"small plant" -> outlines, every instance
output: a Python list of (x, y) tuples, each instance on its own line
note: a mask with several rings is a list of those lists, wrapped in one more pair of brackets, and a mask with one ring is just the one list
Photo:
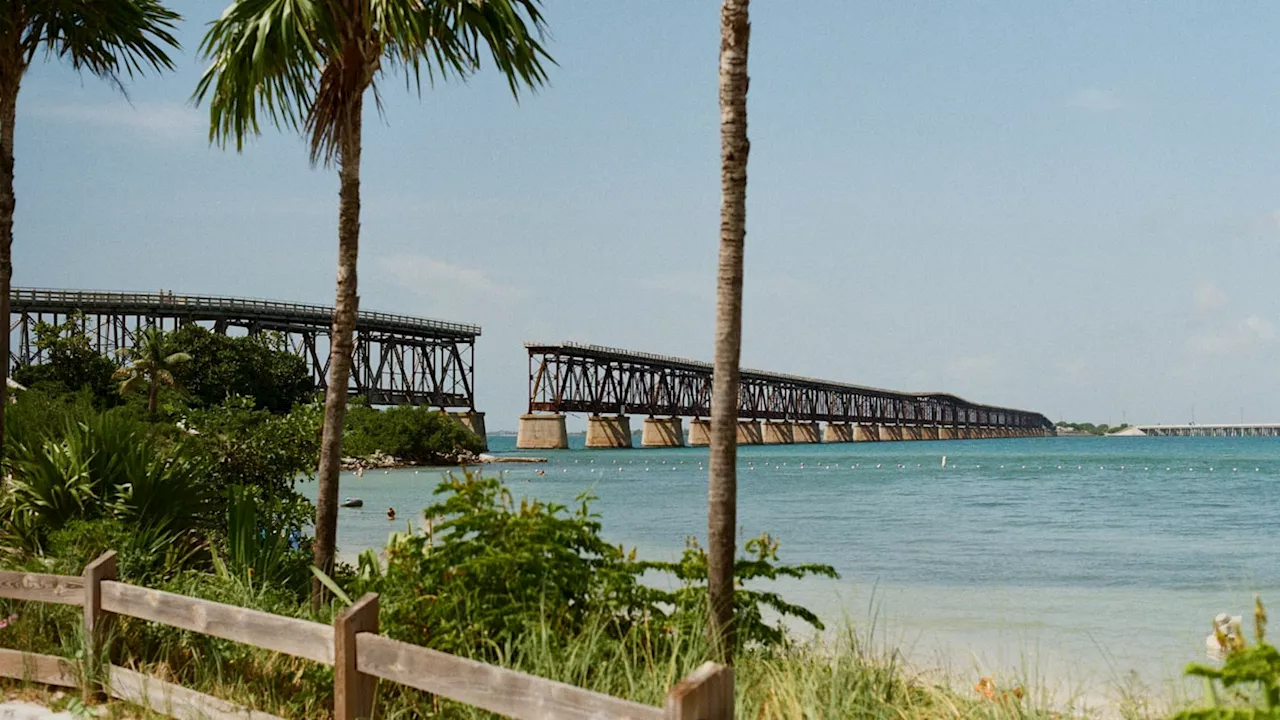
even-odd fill
[(1211, 640), (1217, 643), (1225, 660), (1220, 668), (1193, 663), (1187, 667), (1186, 674), (1203, 678), (1210, 707), (1183, 711), (1175, 716), (1175, 720), (1245, 720), (1280, 719), (1280, 654), (1275, 647), (1265, 642), (1267, 615), (1261, 599), (1255, 596), (1254, 620), (1255, 624), (1255, 645), (1248, 645), (1238, 619), (1215, 619)]

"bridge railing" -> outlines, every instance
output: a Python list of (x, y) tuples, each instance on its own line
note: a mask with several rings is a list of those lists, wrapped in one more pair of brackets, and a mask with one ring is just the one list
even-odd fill
[[(28, 305), (38, 310), (42, 306), (61, 309), (77, 309), (82, 310), (139, 308), (152, 311), (199, 310), (224, 313), (241, 312), (252, 314), (304, 318), (325, 322), (330, 321), (335, 309), (331, 306), (216, 295), (180, 295), (161, 292), (156, 293), (35, 288), (11, 288), (10, 301), (15, 310)], [(481, 328), (476, 325), (374, 311), (358, 311), (358, 323), (405, 327), (409, 329), (443, 332), (468, 336), (480, 336)]]

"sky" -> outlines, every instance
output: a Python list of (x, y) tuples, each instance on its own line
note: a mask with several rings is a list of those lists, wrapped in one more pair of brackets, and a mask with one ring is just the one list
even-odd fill
[[(743, 366), (901, 390), (944, 390), (978, 402), (1042, 411), (1053, 420), (1142, 423), (1280, 421), (1280, 293), (1280, 53), (1274, 43), (1280, 4), (1263, 2), (887, 3), (812, 0), (805, 3), (757, 2), (752, 9)], [(400, 76), (383, 79), (384, 114), (367, 111), (362, 169), (361, 308), (481, 324), (476, 353), (477, 404), (492, 430), (514, 429), (529, 393), (525, 341), (572, 341), (711, 360), (719, 216), (718, 2), (546, 0), (551, 82), (517, 101), (490, 67), (470, 80), (407, 91)], [(127, 98), (109, 83), (38, 57), (23, 82), (18, 111), (14, 285), (221, 294), (330, 304), (335, 293), (337, 172), (311, 166), (302, 139), (270, 128), (239, 153), (208, 144), (208, 111), (189, 100), (204, 66), (198, 42), (222, 3), (172, 0), (183, 17), (175, 72), (126, 81)]]

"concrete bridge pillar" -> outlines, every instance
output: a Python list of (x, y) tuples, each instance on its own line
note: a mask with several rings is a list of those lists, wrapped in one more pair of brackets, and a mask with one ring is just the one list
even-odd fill
[(941, 426), (937, 428), (937, 437), (941, 440), (949, 440), (957, 438), (957, 429), (953, 426)]
[(461, 424), (473, 433), (479, 437), (482, 443), (482, 451), (488, 451), (487, 437), (485, 425), (485, 414), (482, 412), (471, 411), (465, 412), (448, 413), (453, 417)]
[(633, 447), (629, 418), (624, 415), (616, 416), (588, 416), (585, 445), (589, 448), (629, 448)]
[(854, 442), (872, 442), (880, 440), (878, 426), (871, 424), (856, 424), (854, 427)]
[(762, 439), (764, 444), (790, 444), (794, 442), (792, 423), (786, 422), (767, 421), (763, 425)]
[(898, 441), (902, 440), (902, 426), (898, 425), (880, 425), (878, 429), (879, 433), (879, 440), (884, 441)]
[(921, 439), (928, 440), (936, 440), (940, 439), (940, 428), (937, 426), (923, 426), (920, 428), (921, 434)]
[(568, 449), (568, 443), (564, 414), (526, 414), (520, 416), (518, 425), (517, 444), (517, 449)]
[(826, 443), (830, 443), (853, 442), (853, 426), (849, 424), (831, 423), (827, 423), (823, 429), (822, 441)]
[(792, 434), (793, 442), (798, 443), (817, 443), (821, 442), (821, 429), (818, 423), (794, 423), (792, 426)]
[(684, 434), (681, 418), (677, 417), (663, 418), (648, 417), (643, 420), (641, 447), (680, 447), (684, 445)]
[(901, 440), (918, 440), (922, 439), (922, 429), (918, 426), (905, 426), (900, 426), (902, 436)]
[(710, 442), (710, 421), (705, 419), (692, 419), (689, 424), (688, 445), (692, 447), (698, 447), (709, 446)]
[(737, 432), (737, 443), (740, 445), (758, 445), (764, 443), (760, 421), (751, 420), (746, 421), (739, 421)]

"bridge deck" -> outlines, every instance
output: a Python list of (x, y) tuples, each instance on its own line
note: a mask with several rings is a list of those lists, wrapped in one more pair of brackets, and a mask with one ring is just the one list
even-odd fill
[[(531, 367), (530, 410), (608, 412), (617, 405), (653, 413), (703, 415), (709, 407), (712, 364), (700, 361), (593, 345), (525, 343), (531, 359), (543, 356), (536, 373)], [(1053, 427), (1040, 413), (975, 403), (951, 394), (936, 392), (904, 392), (743, 368), (741, 374), (743, 385), (740, 412), (749, 417), (772, 418), (794, 417), (833, 420), (875, 417), (879, 418), (939, 423), (954, 422), (960, 413), (997, 424), (1024, 427)], [(628, 369), (618, 376), (607, 369), (614, 366)], [(594, 374), (586, 365), (604, 368), (601, 375)], [(573, 367), (565, 367), (563, 361), (572, 361)]]
[[(36, 312), (69, 314), (73, 312), (127, 314), (189, 318), (199, 320), (257, 321), (270, 325), (330, 327), (334, 309), (329, 306), (211, 295), (186, 295), (108, 291), (13, 288), (10, 295), (11, 312)], [(365, 331), (397, 333), (422, 337), (453, 339), (473, 339), (482, 333), (479, 326), (378, 312), (360, 311), (356, 327)]]

